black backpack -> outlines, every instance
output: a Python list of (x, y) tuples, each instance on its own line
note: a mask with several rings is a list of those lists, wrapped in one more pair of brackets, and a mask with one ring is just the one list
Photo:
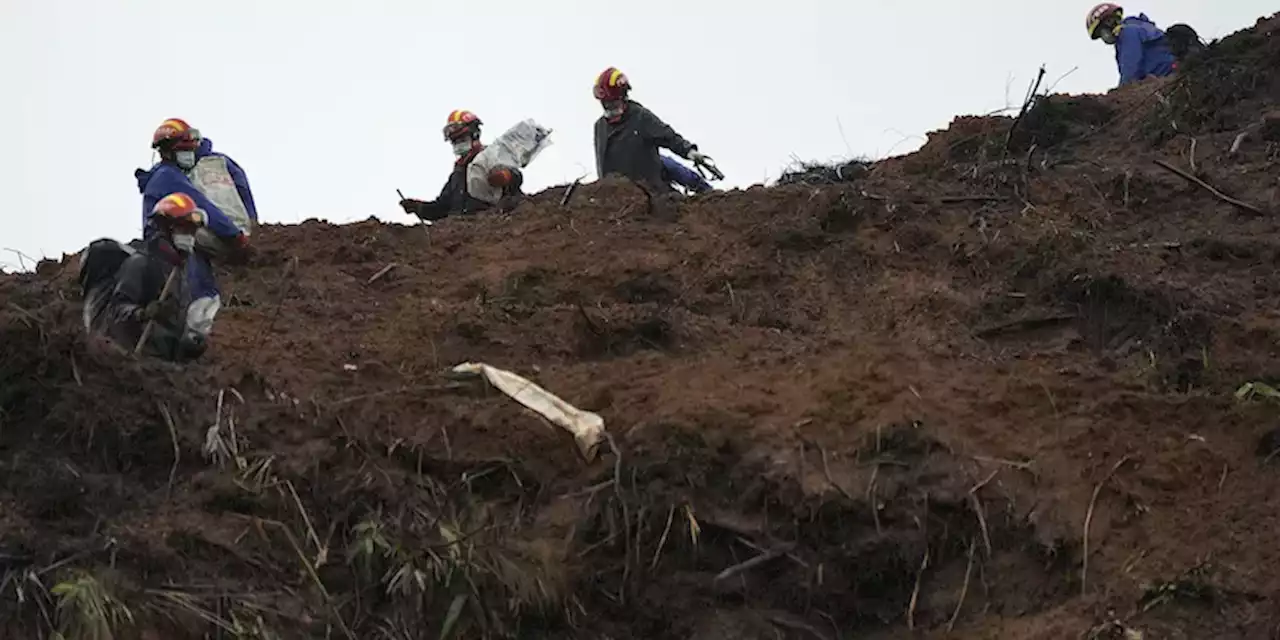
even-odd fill
[(1180, 23), (1172, 25), (1165, 30), (1165, 39), (1175, 59), (1181, 62), (1205, 49), (1206, 45), (1193, 28), (1186, 24)]

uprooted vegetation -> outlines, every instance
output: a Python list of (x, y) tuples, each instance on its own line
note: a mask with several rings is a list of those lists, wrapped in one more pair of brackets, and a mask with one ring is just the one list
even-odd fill
[[(961, 118), (914, 154), (879, 162), (801, 168), (783, 186), (701, 196), (680, 205), (676, 220), (652, 218), (638, 189), (610, 180), (582, 187), (567, 208), (554, 188), (507, 216), (448, 219), (430, 232), (375, 222), (264, 227), (257, 263), (223, 270), (227, 301), (207, 360), (189, 367), (125, 359), (80, 332), (74, 258), (0, 280), (0, 634), (26, 638), (791, 638), (1006, 638), (1267, 637), (1280, 631), (1275, 529), (1280, 485), (1275, 396), (1277, 325), (1275, 161), (1262, 116), (1276, 94), (1274, 20), (1220, 42), (1181, 76), (1099, 96), (1037, 98), (1019, 118)], [(449, 367), (470, 360), (517, 371), (604, 420), (609, 436), (595, 459), (582, 459), (570, 438), (483, 383), (448, 375)]]

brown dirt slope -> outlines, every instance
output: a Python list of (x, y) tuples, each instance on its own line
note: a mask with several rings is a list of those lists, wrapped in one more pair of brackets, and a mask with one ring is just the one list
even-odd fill
[[(1280, 121), (1266, 112), (1280, 97), (1280, 50), (1274, 18), (1226, 39), (1177, 77), (1099, 96), (1051, 96), (1019, 119), (960, 118), (917, 153), (848, 171), (792, 176), (784, 186), (710, 195), (681, 204), (675, 220), (651, 216), (635, 187), (609, 180), (582, 187), (566, 209), (554, 188), (509, 215), (448, 220), (432, 230), (383, 224), (265, 226), (256, 264), (224, 270), (227, 305), (207, 360), (189, 367), (119, 359), (79, 331), (73, 258), (0, 282), (0, 636), (151, 638), (439, 638), (668, 638), (1280, 638), (1280, 493), (1274, 401), (1261, 394), (1234, 396), (1242, 383), (1280, 378), (1280, 250), (1276, 172)], [(495, 391), (442, 374), (465, 360), (514, 369), (605, 419), (613, 441), (592, 464), (580, 460), (565, 437)], [(1257, 208), (1242, 210), (1156, 164), (1160, 159)], [(207, 431), (217, 426), (219, 455), (205, 455)]]

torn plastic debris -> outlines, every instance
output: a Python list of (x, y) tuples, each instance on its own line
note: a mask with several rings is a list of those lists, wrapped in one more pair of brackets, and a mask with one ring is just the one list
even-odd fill
[(588, 461), (594, 460), (604, 436), (604, 426), (602, 417), (592, 412), (580, 410), (529, 380), (511, 372), (482, 363), (469, 362), (454, 366), (452, 373), (483, 377), (492, 385), (516, 401), (539, 414), (551, 422), (563, 428), (572, 434), (583, 457)]
[(490, 170), (503, 166), (523, 169), (529, 165), (535, 157), (551, 144), (550, 136), (551, 130), (540, 125), (532, 119), (526, 119), (510, 128), (481, 151), (472, 161), (467, 170), (467, 191), (473, 197), (494, 205), (502, 198), (502, 189), (488, 185), (488, 175)]

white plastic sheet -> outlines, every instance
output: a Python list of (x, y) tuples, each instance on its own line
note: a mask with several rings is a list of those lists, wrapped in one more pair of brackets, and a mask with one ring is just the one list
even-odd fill
[(452, 369), (454, 373), (482, 376), (491, 384), (516, 401), (572, 434), (583, 457), (588, 461), (594, 460), (604, 436), (603, 418), (597, 414), (579, 409), (525, 378), (511, 372), (482, 363), (469, 363), (459, 364)]
[(191, 172), (191, 179), (194, 185), (225, 214), (247, 236), (252, 236), (253, 224), (245, 204), (241, 198), (228, 169), (225, 156), (209, 155), (200, 159)]
[(550, 137), (551, 130), (540, 125), (531, 119), (526, 119), (507, 130), (477, 155), (468, 167), (467, 176), (467, 188), (470, 195), (480, 200), (494, 204), (502, 198), (502, 189), (488, 184), (488, 175), (491, 169), (498, 167), (512, 167), (520, 169), (526, 168), (540, 152), (551, 144)]

